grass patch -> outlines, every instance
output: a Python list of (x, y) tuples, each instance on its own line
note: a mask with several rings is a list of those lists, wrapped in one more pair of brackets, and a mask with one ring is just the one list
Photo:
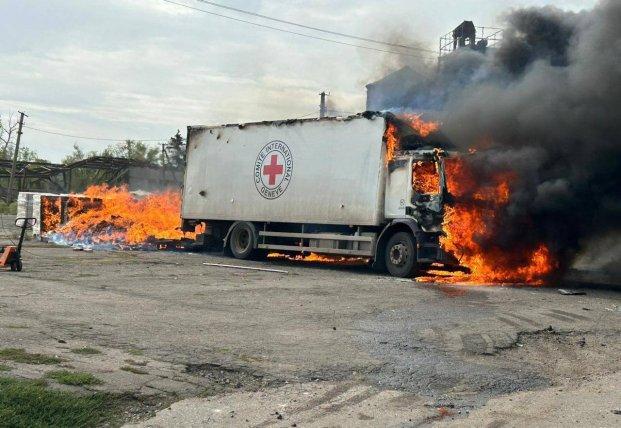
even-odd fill
[(116, 416), (115, 408), (118, 404), (115, 398), (107, 394), (95, 394), (83, 396), (67, 392), (50, 390), (45, 387), (45, 382), (40, 380), (22, 380), (7, 378), (0, 378), (0, 425), (11, 427), (31, 427), (35, 428), (52, 427), (86, 427), (99, 426), (111, 422)]
[(71, 352), (76, 354), (85, 355), (94, 355), (103, 353), (99, 350), (94, 348), (88, 347), (82, 347), (84, 348), (80, 348), (72, 349)]
[(12, 368), (6, 365), (2, 364), (0, 364), (0, 372), (13, 370), (12, 369)]
[(42, 354), (32, 353), (27, 353), (24, 349), (18, 348), (5, 348), (0, 350), (0, 359), (13, 361), (18, 363), (35, 364), (57, 364), (63, 361), (59, 358)]
[(60, 370), (58, 371), (54, 371), (48, 372), (45, 376), (56, 381), (61, 384), (77, 386), (90, 385), (95, 385), (102, 384), (103, 381), (89, 373), (85, 372), (73, 372), (65, 370)]
[(136, 356), (140, 356), (144, 355), (144, 351), (140, 349), (134, 348), (132, 348), (127, 351), (130, 355)]
[(130, 366), (122, 366), (120, 369), (124, 371), (130, 372), (136, 374), (145, 375), (149, 373), (147, 371), (136, 367)]

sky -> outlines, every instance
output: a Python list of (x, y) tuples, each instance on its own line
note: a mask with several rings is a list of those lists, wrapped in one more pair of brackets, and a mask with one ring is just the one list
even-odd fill
[[(207, 14), (157, 0), (0, 0), (1, 25), (0, 116), (24, 110), (28, 115), (26, 126), (70, 135), (102, 138), (164, 140), (190, 125), (211, 125), (318, 115), (319, 92), (328, 90), (333, 108), (345, 114), (363, 111), (365, 104), (365, 85), (406, 64), (433, 61), (433, 54), (421, 52), (409, 57), (336, 44), (258, 27)], [(218, 0), (222, 4), (282, 19), (349, 34), (437, 50), (439, 38), (467, 18), (480, 26), (502, 27), (504, 14), (512, 8), (549, 5), (574, 10), (593, 7), (597, 0), (464, 0), (460, 1), (414, 0)], [(36, 151), (40, 157), (57, 162), (71, 152), (75, 142), (86, 150), (100, 150), (112, 143), (51, 135), (25, 127), (21, 143)], [(250, 17), (191, 0), (174, 0), (197, 8), (316, 36), (383, 49), (381, 46), (301, 29)]]

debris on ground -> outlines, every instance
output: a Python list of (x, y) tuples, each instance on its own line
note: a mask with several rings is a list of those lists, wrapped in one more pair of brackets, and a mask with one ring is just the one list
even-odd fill
[(586, 293), (585, 291), (577, 290), (559, 289), (558, 288), (558, 292), (562, 295), (586, 295)]
[(210, 266), (221, 267), (233, 269), (249, 270), (269, 272), (288, 274), (289, 272), (284, 270), (267, 268), (262, 268), (246, 266), (234, 265), (219, 263), (210, 263), (204, 262), (203, 265)]

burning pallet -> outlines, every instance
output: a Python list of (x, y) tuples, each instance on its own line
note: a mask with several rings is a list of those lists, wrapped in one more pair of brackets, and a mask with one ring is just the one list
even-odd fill
[(32, 232), (35, 239), (45, 239), (48, 233), (52, 232), (69, 221), (74, 215), (96, 207), (100, 205), (101, 201), (97, 199), (78, 194), (60, 194), (36, 192), (20, 192), (18, 196), (17, 217), (31, 217), (37, 220)]
[(91, 248), (125, 250), (183, 250), (192, 248), (194, 234), (184, 233), (179, 229), (180, 219), (180, 193), (174, 190), (155, 193), (138, 195), (130, 192), (125, 187), (110, 187), (103, 185), (90, 187), (82, 194), (61, 194), (26, 192), (20, 193), (18, 200), (18, 213), (22, 216), (35, 217), (39, 226), (33, 232), (35, 238), (78, 248)]

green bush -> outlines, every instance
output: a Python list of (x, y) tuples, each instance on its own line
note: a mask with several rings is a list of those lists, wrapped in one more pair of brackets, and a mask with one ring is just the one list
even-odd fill
[(17, 203), (15, 202), (8, 204), (4, 201), (0, 201), (0, 214), (8, 214), (15, 215), (17, 212)]

